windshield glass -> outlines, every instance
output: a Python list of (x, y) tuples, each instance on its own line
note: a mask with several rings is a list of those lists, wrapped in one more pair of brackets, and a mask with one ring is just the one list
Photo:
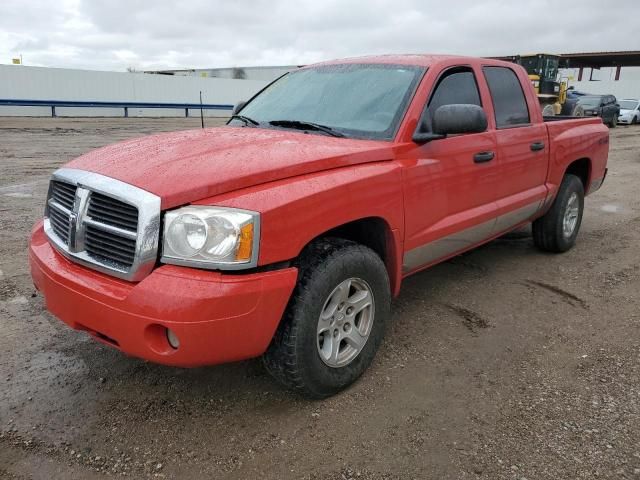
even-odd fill
[(585, 108), (592, 108), (599, 107), (601, 102), (601, 97), (597, 96), (584, 96), (579, 98), (579, 103)]
[(528, 74), (533, 75), (531, 74), (540, 75), (541, 73), (540, 68), (540, 64), (539, 60), (537, 56), (531, 57), (521, 57), (520, 64), (524, 67)]
[[(270, 128), (269, 122), (283, 120), (313, 123), (326, 126), (347, 137), (377, 139), (392, 139), (424, 69), (413, 66), (371, 64), (342, 64), (307, 68), (291, 72), (270, 85), (241, 110), (240, 115), (250, 118), (260, 123), (260, 127)], [(231, 120), (230, 125), (242, 125), (240, 120)]]
[(542, 77), (551, 80), (555, 80), (557, 76), (559, 62), (558, 58), (552, 57), (545, 57), (543, 60), (543, 72)]
[(622, 100), (618, 102), (620, 106), (621, 109), (629, 110), (633, 110), (637, 107), (639, 102), (638, 101)]

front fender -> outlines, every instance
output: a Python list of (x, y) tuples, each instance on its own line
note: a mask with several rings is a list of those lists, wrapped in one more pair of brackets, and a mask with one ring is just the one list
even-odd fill
[[(272, 182), (201, 200), (194, 204), (228, 206), (261, 212), (261, 235), (258, 265), (267, 265), (295, 258), (311, 240), (334, 228), (352, 221), (368, 217), (378, 217), (384, 220), (392, 231), (397, 232), (392, 236), (396, 242), (402, 235), (404, 223), (401, 167), (391, 160), (329, 170)], [(394, 255), (403, 255), (401, 246), (393, 245)]]

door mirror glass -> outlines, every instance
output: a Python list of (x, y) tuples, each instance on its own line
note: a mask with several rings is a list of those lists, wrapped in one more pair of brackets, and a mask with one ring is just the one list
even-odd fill
[(234, 107), (232, 111), (232, 115), (236, 115), (247, 103), (247, 101), (239, 101)]
[(454, 134), (477, 133), (487, 131), (487, 117), (482, 107), (470, 104), (451, 104), (441, 106), (435, 111), (433, 119), (433, 132), (442, 135)]

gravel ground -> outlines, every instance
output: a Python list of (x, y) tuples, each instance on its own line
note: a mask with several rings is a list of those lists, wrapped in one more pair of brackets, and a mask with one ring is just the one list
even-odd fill
[(42, 215), (48, 175), (64, 162), (92, 148), (146, 133), (197, 127), (200, 119), (0, 119), (0, 328), (0, 478), (88, 479), (121, 476), (137, 478), (322, 479), (555, 479), (640, 478), (640, 194), (640, 127), (612, 129), (610, 171), (603, 188), (587, 200), (586, 213), (576, 248), (562, 256), (537, 252), (527, 231), (505, 237), (408, 279), (394, 305), (393, 321), (374, 365), (354, 387), (321, 403), (307, 401), (280, 389), (256, 361), (190, 370), (164, 367), (129, 358), (64, 326), (44, 310), (41, 296), (36, 295), (28, 274), (26, 248), (30, 227)]

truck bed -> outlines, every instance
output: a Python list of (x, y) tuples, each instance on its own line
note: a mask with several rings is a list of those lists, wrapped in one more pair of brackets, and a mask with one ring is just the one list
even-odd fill
[[(589, 183), (603, 178), (605, 174), (609, 145), (609, 128), (604, 125), (599, 117), (583, 117), (554, 116), (550, 117), (544, 117), (545, 125), (547, 129), (550, 161), (548, 184), (552, 189), (560, 184), (566, 163), (583, 158), (589, 161), (590, 167)], [(589, 185), (585, 185), (585, 190), (589, 193)]]

